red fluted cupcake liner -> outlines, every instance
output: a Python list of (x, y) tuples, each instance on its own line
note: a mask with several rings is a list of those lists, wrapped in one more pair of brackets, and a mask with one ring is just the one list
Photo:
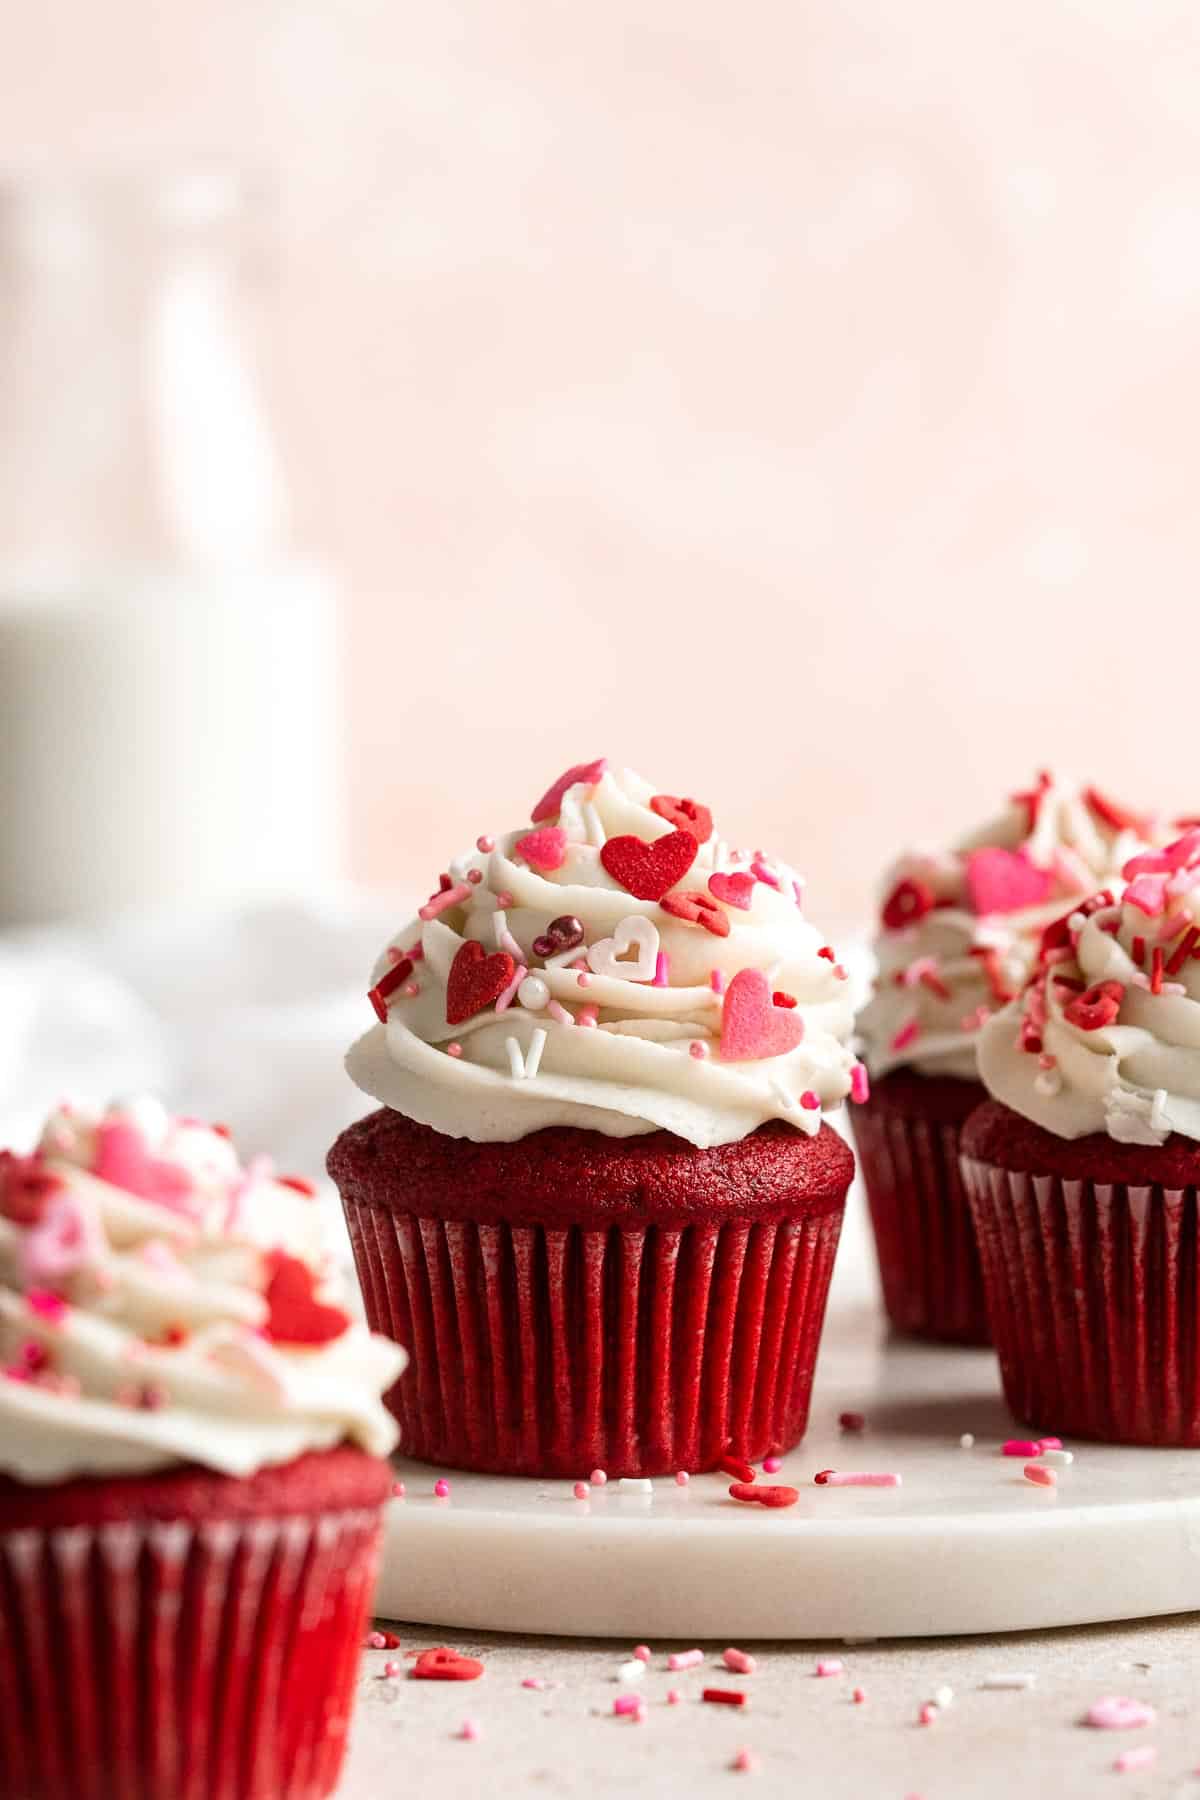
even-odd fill
[(728, 1448), (751, 1459), (790, 1447), (803, 1435), (844, 1199), (791, 1221), (551, 1227), (422, 1217), (353, 1199), (342, 1194), (369, 1323), (411, 1349), (414, 1367), (389, 1396), (405, 1452), (430, 1462), (495, 1472), (579, 1477), (597, 1465), (616, 1477), (711, 1469)]
[(1193, 1186), (1133, 1185), (1013, 1171), (963, 1156), (963, 1174), (975, 1218), (995, 1340), (1008, 1404), (1017, 1418), (1047, 1432), (1122, 1443), (1200, 1447), (1200, 1348), (1197, 1299), (1200, 1282), (1199, 1190)]
[[(893, 1327), (907, 1335), (967, 1345), (988, 1345), (991, 1341), (983, 1280), (973, 1221), (960, 1173), (960, 1133), (965, 1117), (985, 1092), (977, 1082), (954, 1081), (963, 1098), (954, 1103), (962, 1118), (920, 1116), (898, 1108), (879, 1092), (855, 1109), (853, 1127), (873, 1228), (885, 1306)], [(946, 1087), (946, 1082), (922, 1077), (925, 1087)]]
[(316, 1800), (333, 1792), (343, 1759), (359, 1658), (372, 1593), (380, 1538), (380, 1509), (375, 1507), (283, 1517), (173, 1519), (0, 1529), (0, 1797), (4, 1800)]

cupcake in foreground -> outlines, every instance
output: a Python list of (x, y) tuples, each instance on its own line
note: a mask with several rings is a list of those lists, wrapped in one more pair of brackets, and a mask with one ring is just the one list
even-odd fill
[(376, 965), (372, 998), (380, 1021), (349, 1053), (350, 1075), (384, 1107), (341, 1135), (328, 1162), (341, 1191), (370, 1321), (411, 1349), (415, 1368), (395, 1396), (403, 1449), (434, 1462), (529, 1474), (651, 1475), (712, 1467), (728, 1448), (750, 1457), (786, 1448), (801, 1436), (853, 1155), (822, 1115), (859, 1088), (844, 970), (801, 911), (802, 887), (789, 867), (761, 853), (729, 849), (699, 801), (669, 795), (600, 761), (569, 769), (532, 808), (531, 821), (458, 861)]
[(312, 1190), (258, 1160), (243, 1169), (224, 1135), (143, 1101), (96, 1116), (65, 1108), (51, 1119), (33, 1156), (0, 1155), (0, 1740), (0, 1792), (9, 1800), (73, 1800), (81, 1793), (172, 1800), (186, 1794), (320, 1800), (337, 1782), (373, 1582), (394, 1426), (379, 1397), (403, 1368), (403, 1353), (350, 1319), (328, 1281)]
[(1168, 848), (1131, 859), (1122, 898), (1099, 892), (1044, 934), (1038, 966), (1019, 999), (989, 1022), (980, 1038), (980, 1069), (992, 1099), (973, 1114), (963, 1133), (963, 1171), (977, 1228), (1005, 1394), (1016, 1416), (1049, 1430), (1111, 1441), (1200, 1447), (1200, 830), (1192, 829)]
[(986, 1097), (976, 1066), (979, 1030), (1019, 990), (1035, 958), (1042, 930), (1071, 903), (1111, 879), (1152, 833), (1151, 821), (1127, 811), (1093, 788), (1079, 790), (1041, 773), (1031, 790), (1015, 795), (1002, 816), (947, 853), (911, 853), (894, 866), (886, 879), (877, 949), (879, 968), (874, 995), (858, 1021), (872, 1085), (870, 1100), (855, 1115), (855, 1137), (868, 1196), (887, 1311), (897, 1330), (941, 1340), (985, 1344), (989, 1335), (978, 1254), (959, 1171), (959, 1135), (964, 1121)]

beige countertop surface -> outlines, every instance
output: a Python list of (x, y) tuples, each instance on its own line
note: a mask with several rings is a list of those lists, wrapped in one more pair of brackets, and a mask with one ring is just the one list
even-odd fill
[[(400, 1626), (401, 1651), (366, 1653), (360, 1703), (340, 1800), (378, 1800), (387, 1795), (685, 1795), (697, 1800), (740, 1792), (853, 1800), (1010, 1800), (1013, 1795), (1088, 1800), (1111, 1790), (1123, 1800), (1200, 1794), (1200, 1671), (1194, 1614), (1149, 1623), (972, 1639), (914, 1640), (866, 1645), (767, 1643), (750, 1646), (758, 1665), (750, 1677), (729, 1676), (712, 1645), (705, 1668), (669, 1675), (659, 1645), (641, 1687), (647, 1711), (641, 1724), (612, 1714), (615, 1671), (630, 1647), (589, 1641), (454, 1635), (453, 1646), (484, 1661), (485, 1675), (473, 1683), (447, 1683), (384, 1678), (384, 1662), (447, 1640), (443, 1632)], [(1080, 1723), (1089, 1705), (1105, 1695), (1128, 1695), (1156, 1708), (1154, 1725), (1126, 1730), (1095, 1730)], [(751, 1702), (740, 1711), (699, 1701), (707, 1683), (747, 1690)], [(1152, 1766), (1123, 1774), (1113, 1770), (1118, 1755), (1144, 1745), (1157, 1749)], [(1008, 1673), (1032, 1674), (1035, 1685), (1023, 1691), (986, 1690), (984, 1680)], [(947, 1686), (954, 1698), (927, 1727), (918, 1723), (922, 1705)], [(845, 1675), (817, 1678), (817, 1657), (837, 1655), (845, 1662)], [(745, 1774), (732, 1765), (741, 1747), (753, 1751), (757, 1767)], [(480, 1728), (474, 1742), (457, 1735), (468, 1718)], [(527, 1676), (556, 1684), (540, 1691), (521, 1686)], [(674, 1706), (666, 1702), (672, 1687), (684, 1697)]]

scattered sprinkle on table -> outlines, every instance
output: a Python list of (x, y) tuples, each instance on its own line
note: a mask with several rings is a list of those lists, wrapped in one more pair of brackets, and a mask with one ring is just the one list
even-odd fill
[(753, 1751), (746, 1747), (742, 1747), (737, 1752), (731, 1764), (732, 1769), (738, 1772), (755, 1772), (759, 1766), (759, 1760)]
[(1024, 1478), (1033, 1485), (1050, 1488), (1056, 1487), (1058, 1478), (1055, 1470), (1040, 1463), (1027, 1463), (1023, 1469)]
[(853, 1411), (844, 1411), (839, 1416), (838, 1422), (841, 1429), (847, 1432), (862, 1432), (866, 1426), (866, 1417), (861, 1413)]
[(1148, 1767), (1154, 1763), (1157, 1757), (1157, 1749), (1149, 1744), (1121, 1752), (1112, 1764), (1115, 1772), (1129, 1772)]
[(974, 1434), (969, 1432), (964, 1432), (960, 1437), (959, 1441), (961, 1449), (969, 1450), (974, 1448), (976, 1440)]
[(1138, 1727), (1154, 1723), (1157, 1715), (1153, 1707), (1141, 1701), (1123, 1696), (1106, 1696), (1096, 1702), (1088, 1709), (1083, 1722), (1090, 1727), (1102, 1729), (1125, 1729)]
[(708, 1703), (743, 1708), (748, 1702), (748, 1696), (744, 1690), (729, 1690), (709, 1687), (702, 1690), (701, 1697), (702, 1701)]
[(756, 1666), (755, 1657), (736, 1647), (729, 1647), (723, 1653), (723, 1661), (726, 1667), (732, 1671), (746, 1675), (753, 1673)]
[(842, 1659), (835, 1657), (818, 1659), (815, 1668), (815, 1675), (820, 1678), (839, 1676), (845, 1672), (845, 1665)]
[(1002, 1672), (993, 1673), (986, 1676), (980, 1685), (985, 1690), (1025, 1690), (1035, 1685), (1036, 1677), (1032, 1672)]

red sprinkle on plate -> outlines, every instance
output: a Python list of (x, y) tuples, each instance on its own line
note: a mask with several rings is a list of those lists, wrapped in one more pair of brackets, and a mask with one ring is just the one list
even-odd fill
[(789, 1507), (799, 1500), (799, 1491), (793, 1486), (735, 1482), (728, 1489), (730, 1496), (737, 1501), (757, 1504), (770, 1508)]

